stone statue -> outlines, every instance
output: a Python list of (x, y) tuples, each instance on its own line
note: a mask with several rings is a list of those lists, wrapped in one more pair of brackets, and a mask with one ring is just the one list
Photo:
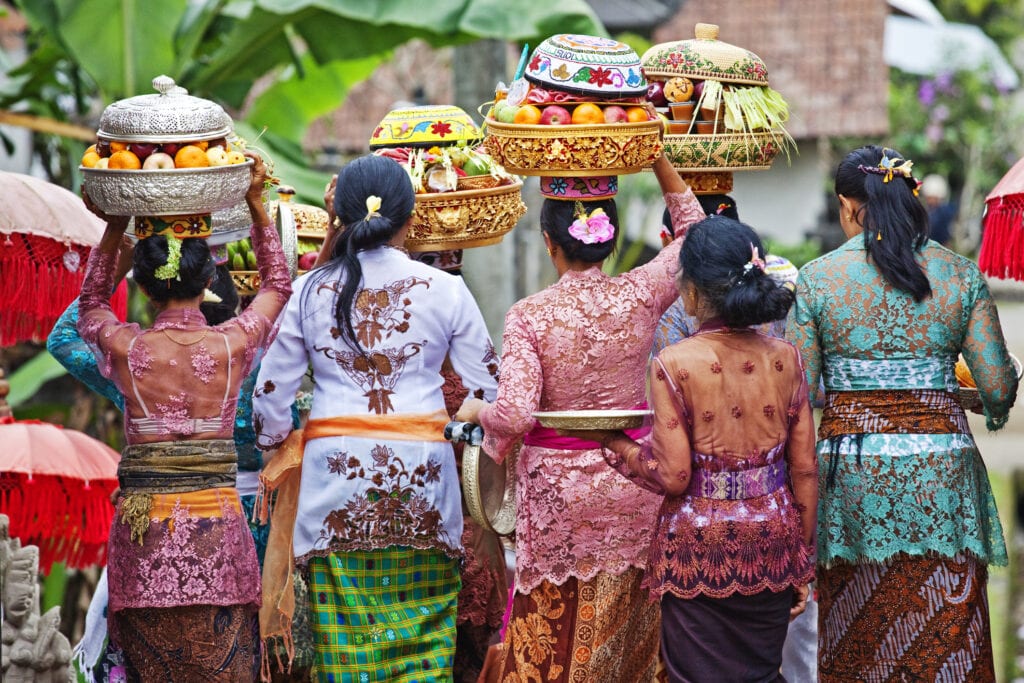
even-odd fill
[(67, 683), (71, 678), (70, 664), (72, 651), (68, 639), (59, 632), (60, 608), (56, 606), (40, 616), (37, 586), (39, 563), (39, 552), (36, 546), (21, 547), (19, 539), (9, 537), (9, 517), (0, 514), (0, 580), (2, 584), (2, 639), (0, 671), (4, 683)]

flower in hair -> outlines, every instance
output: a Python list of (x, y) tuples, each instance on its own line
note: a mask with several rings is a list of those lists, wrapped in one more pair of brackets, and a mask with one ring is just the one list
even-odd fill
[(893, 150), (885, 149), (878, 165), (874, 167), (862, 165), (857, 166), (859, 170), (866, 174), (874, 174), (883, 176), (883, 183), (889, 183), (895, 175), (899, 175), (917, 185), (917, 181), (913, 177), (912, 172), (913, 162), (896, 156), (889, 157), (889, 153)]
[(164, 280), (169, 280), (173, 279), (180, 280), (181, 241), (173, 237), (167, 237), (168, 253), (167, 259), (164, 265), (157, 267), (154, 271), (154, 275), (157, 279)]
[(366, 199), (367, 214), (364, 220), (368, 220), (374, 217), (380, 216), (379, 210), (380, 210), (382, 203), (381, 198), (375, 195), (369, 195)]
[(568, 232), (574, 238), (585, 244), (604, 243), (614, 238), (614, 229), (609, 218), (602, 208), (596, 208), (588, 216), (584, 213), (579, 215), (575, 221), (569, 226)]
[(743, 274), (744, 276), (751, 272), (755, 268), (764, 273), (766, 266), (765, 261), (759, 256), (759, 252), (756, 246), (751, 243), (750, 245), (751, 249), (751, 259), (743, 266)]

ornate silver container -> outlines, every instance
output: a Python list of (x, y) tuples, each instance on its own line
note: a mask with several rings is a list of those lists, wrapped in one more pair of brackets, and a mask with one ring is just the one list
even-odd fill
[(152, 84), (159, 94), (140, 95), (112, 103), (102, 113), (97, 134), (100, 139), (133, 142), (167, 143), (217, 139), (232, 134), (233, 120), (218, 104), (209, 100), (188, 95), (187, 90), (175, 84), (174, 80), (167, 76), (162, 75), (153, 79)]
[[(127, 170), (82, 167), (84, 189), (100, 209), (111, 215), (146, 215), (155, 216), (204, 214), (231, 209), (243, 201), (250, 182), (251, 160), (244, 163), (196, 168)], [(97, 134), (101, 141), (140, 142), (163, 144), (208, 141), (226, 137), (232, 133), (233, 120), (219, 105), (206, 99), (191, 96), (166, 75), (153, 79), (153, 86), (159, 94), (143, 95), (121, 100), (110, 105), (103, 112)], [(215, 223), (214, 236), (219, 231)]]

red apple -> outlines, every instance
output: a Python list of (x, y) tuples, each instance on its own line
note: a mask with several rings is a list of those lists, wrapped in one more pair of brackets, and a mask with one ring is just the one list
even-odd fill
[(702, 94), (704, 86), (704, 81), (699, 81), (695, 80), (693, 83), (694, 88), (693, 99), (699, 100)]
[(129, 144), (129, 148), (140, 160), (144, 160), (158, 150), (158, 145), (151, 143), (144, 143), (134, 142)]
[(623, 107), (616, 105), (612, 105), (604, 108), (605, 123), (611, 123), (628, 122), (628, 113)]
[(648, 86), (646, 98), (649, 101), (657, 107), (662, 107), (667, 106), (667, 101), (664, 95), (663, 88), (663, 83), (658, 81), (651, 81)]
[(179, 143), (165, 143), (161, 145), (161, 151), (173, 157), (175, 155), (182, 145)]
[(571, 123), (571, 113), (565, 108), (558, 105), (548, 105), (543, 109), (540, 121), (541, 125), (566, 125)]
[(317, 258), (318, 254), (316, 251), (310, 251), (299, 256), (297, 265), (299, 270), (311, 270)]

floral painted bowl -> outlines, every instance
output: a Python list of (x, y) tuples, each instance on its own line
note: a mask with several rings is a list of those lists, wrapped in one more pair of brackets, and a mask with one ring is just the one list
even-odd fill
[(481, 131), (471, 117), (462, 109), (453, 105), (432, 105), (398, 109), (389, 112), (375, 129), (369, 141), (370, 150), (395, 147), (426, 147), (476, 141), (482, 137)]
[(535, 49), (524, 73), (525, 78), (538, 86), (562, 91), (581, 96), (608, 99), (645, 96), (647, 88), (647, 82), (637, 53), (624, 43), (606, 38), (574, 34), (559, 34), (546, 39)]

